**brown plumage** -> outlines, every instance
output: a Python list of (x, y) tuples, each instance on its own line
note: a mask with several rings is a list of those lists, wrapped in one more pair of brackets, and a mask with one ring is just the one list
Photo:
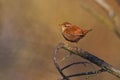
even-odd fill
[(85, 36), (88, 32), (92, 30), (93, 29), (85, 30), (87, 29), (82, 29), (79, 27), (68, 22), (65, 22), (61, 24), (60, 25), (62, 29), (62, 34), (65, 39), (70, 42), (77, 42)]

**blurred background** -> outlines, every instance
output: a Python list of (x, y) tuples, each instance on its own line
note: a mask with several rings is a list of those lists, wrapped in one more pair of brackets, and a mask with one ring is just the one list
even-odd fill
[[(0, 0), (0, 80), (57, 80), (60, 76), (53, 63), (53, 53), (54, 49), (59, 43), (64, 41), (64, 38), (62, 37), (60, 27), (57, 25), (63, 22), (67, 21), (82, 27), (83, 29), (93, 28), (93, 31), (91, 32), (83, 39), (78, 43), (79, 47), (90, 52), (104, 60), (115, 67), (116, 68), (120, 69), (120, 0)], [(119, 80), (119, 79), (108, 73), (102, 73), (97, 76), (95, 76), (97, 79), (102, 80)], [(77, 80), (79, 79), (74, 79)]]

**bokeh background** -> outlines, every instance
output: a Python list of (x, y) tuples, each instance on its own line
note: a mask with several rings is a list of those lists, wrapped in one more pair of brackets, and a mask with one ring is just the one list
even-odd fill
[[(78, 43), (79, 47), (91, 52), (95, 55), (103, 59), (110, 64), (119, 69), (120, 69), (120, 40), (119, 35), (116, 34), (114, 30), (115, 26), (114, 25), (114, 19), (111, 19), (108, 14), (106, 9), (99, 4), (94, 1), (96, 0), (0, 0), (0, 80), (57, 80), (60, 76), (53, 63), (53, 51), (57, 44), (64, 41), (63, 36), (62, 38), (60, 27), (57, 25), (63, 22), (67, 21), (80, 26), (85, 29), (89, 28), (93, 28), (93, 31), (90, 33), (83, 39)], [(109, 4), (112, 10), (114, 10), (114, 11), (117, 16), (117, 18), (119, 18), (120, 10), (120, 1), (118, 0), (105, 0), (107, 4)], [(119, 80), (119, 79), (107, 73), (101, 73), (103, 74), (99, 74), (96, 78), (100, 80)], [(120, 20), (118, 20), (117, 24), (119, 25)], [(119, 31), (119, 27), (117, 27), (118, 32)]]

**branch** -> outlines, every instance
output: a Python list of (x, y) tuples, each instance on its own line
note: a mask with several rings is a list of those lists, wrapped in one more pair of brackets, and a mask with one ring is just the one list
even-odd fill
[[(62, 77), (58, 80), (71, 80), (69, 78), (78, 76), (91, 75), (103, 72), (104, 72), (106, 71), (102, 69), (96, 70), (95, 67), (90, 63), (92, 62), (75, 62), (67, 65), (62, 68), (60, 68), (60, 66), (57, 60), (57, 55), (60, 48), (61, 50), (64, 44), (62, 43), (58, 45), (55, 49), (53, 58), (54, 62), (55, 65), (57, 69), (61, 75)], [(73, 74), (69, 75), (65, 75), (63, 72), (64, 70), (74, 65), (79, 65), (82, 64), (85, 66), (87, 65), (85, 64), (90, 64), (93, 69), (93, 71), (83, 72)]]
[[(64, 49), (71, 53), (72, 54), (77, 55), (85, 59), (86, 59), (95, 64), (103, 70), (108, 72), (113, 75), (119, 78), (120, 78), (120, 70), (117, 69), (112, 66), (103, 60), (97, 57), (86, 51), (82, 50), (78, 48), (79, 49), (76, 49), (73, 47), (68, 46), (62, 43), (62, 44), (57, 45), (60, 46), (58, 47)], [(66, 78), (66, 76), (62, 74), (60, 75), (63, 75), (64, 78)], [(65, 80), (70, 80), (68, 79), (67, 79)], [(54, 57), (54, 59), (55, 59), (55, 58)], [(59, 69), (58, 68), (58, 70), (59, 70)]]

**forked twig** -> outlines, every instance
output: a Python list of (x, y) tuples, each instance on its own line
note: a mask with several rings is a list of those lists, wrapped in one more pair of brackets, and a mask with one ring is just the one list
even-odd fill
[[(81, 76), (86, 75), (90, 75), (99, 73), (107, 71), (108, 72), (120, 78), (120, 74), (119, 70), (118, 70), (114, 68), (110, 65), (104, 61), (93, 55), (86, 51), (80, 49), (76, 49), (76, 50), (72, 47), (66, 46), (65, 44), (61, 43), (56, 47), (54, 54), (54, 63), (57, 69), (62, 76), (63, 77), (59, 80), (70, 80), (71, 77)], [(95, 64), (102, 69), (98, 70), (86, 72), (76, 73), (77, 74), (68, 75), (66, 76), (62, 71), (68, 68), (73, 65), (80, 64), (87, 64), (85, 63), (89, 64), (89, 62), (78, 62), (72, 63), (62, 68), (60, 68), (59, 64), (58, 64), (56, 56), (59, 50), (60, 49), (64, 49), (71, 53), (75, 55), (77, 55), (85, 59), (86, 59)]]
[(75, 51), (73, 47), (65, 46), (67, 45), (63, 44), (62, 48), (68, 51), (69, 52), (70, 52), (75, 55), (77, 55), (83, 58), (88, 60), (96, 65), (102, 69), (117, 77), (120, 78), (120, 70), (119, 70), (115, 68), (114, 67), (103, 60), (93, 55), (89, 52), (79, 49), (76, 50)]

